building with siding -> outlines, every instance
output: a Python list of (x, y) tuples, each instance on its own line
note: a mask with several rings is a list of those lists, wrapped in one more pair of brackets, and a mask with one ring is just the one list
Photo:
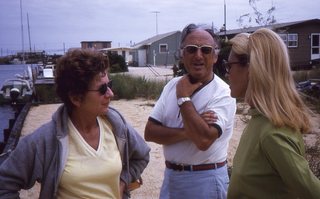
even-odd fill
[(258, 29), (263, 27), (271, 29), (279, 34), (286, 44), (288, 48), (291, 63), (291, 67), (293, 70), (308, 69), (315, 65), (320, 65), (320, 19), (312, 19), (308, 20), (298, 21), (293, 22), (283, 23), (274, 24), (266, 26), (260, 26), (241, 29), (236, 29), (232, 30), (222, 31), (218, 33), (221, 38), (226, 38), (230, 39), (236, 35), (236, 34), (244, 32), (251, 33)]
[(160, 66), (171, 66), (176, 63), (178, 58), (177, 54), (179, 50), (179, 46), (181, 35), (181, 31), (175, 31), (157, 35), (140, 42), (132, 46), (132, 52), (133, 65), (138, 66), (146, 66), (150, 65), (155, 66), (155, 65)]
[(118, 47), (116, 48), (105, 48), (98, 50), (106, 53), (111, 52), (109, 53), (113, 53), (119, 55), (120, 55), (124, 58), (127, 65), (131, 65), (132, 63), (132, 57), (131, 53), (132, 49), (129, 47)]
[(82, 41), (81, 44), (81, 48), (84, 49), (88, 49), (99, 50), (105, 48), (111, 48), (111, 41)]

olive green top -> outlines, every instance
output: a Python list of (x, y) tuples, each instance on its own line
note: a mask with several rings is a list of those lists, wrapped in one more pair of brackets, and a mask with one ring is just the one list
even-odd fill
[(252, 117), (243, 133), (233, 162), (233, 166), (230, 183), (228, 191), (228, 199), (241, 199), (248, 198), (252, 199), (256, 198), (263, 199), (294, 199), (299, 197), (301, 199), (320, 199), (320, 182), (309, 168), (308, 163), (304, 157), (305, 153), (303, 139), (300, 133), (288, 128), (276, 128), (267, 118), (262, 115), (255, 109), (251, 109), (250, 113)]

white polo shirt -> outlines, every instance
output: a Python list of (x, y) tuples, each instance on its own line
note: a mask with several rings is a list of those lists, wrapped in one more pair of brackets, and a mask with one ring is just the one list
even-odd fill
[[(230, 90), (229, 85), (216, 75), (214, 75), (214, 79), (191, 97), (192, 102), (199, 114), (209, 110), (213, 111), (217, 114), (218, 118), (217, 124), (221, 127), (222, 135), (212, 144), (208, 150), (204, 151), (199, 150), (194, 143), (188, 140), (169, 145), (163, 145), (164, 156), (166, 160), (175, 163), (192, 165), (210, 163), (216, 163), (225, 161), (227, 157), (228, 144), (233, 131), (233, 121), (236, 110), (236, 100), (230, 96)], [(161, 123), (165, 126), (175, 128), (183, 128), (183, 123), (179, 108), (177, 104), (176, 89), (176, 85), (181, 77), (176, 77), (169, 81), (165, 87), (152, 112), (150, 117)]]

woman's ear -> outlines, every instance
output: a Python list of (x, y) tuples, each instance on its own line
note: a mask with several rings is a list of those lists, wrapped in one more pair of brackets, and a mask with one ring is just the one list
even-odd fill
[(79, 107), (81, 103), (82, 99), (81, 96), (73, 94), (70, 94), (68, 95), (70, 100), (74, 106)]

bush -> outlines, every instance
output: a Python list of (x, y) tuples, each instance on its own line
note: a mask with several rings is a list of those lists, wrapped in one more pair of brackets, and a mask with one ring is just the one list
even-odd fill
[(125, 59), (120, 55), (113, 53), (109, 52), (108, 54), (110, 65), (110, 73), (123, 72), (127, 72), (128, 70), (128, 68), (125, 62)]
[(4, 57), (1, 57), (0, 60), (0, 64), (10, 64), (10, 57), (8, 56)]
[(292, 71), (293, 77), (295, 81), (296, 82), (307, 81), (305, 80), (312, 79), (320, 79), (320, 69), (318, 68), (319, 69), (315, 68), (317, 69), (306, 70), (296, 71)]
[(144, 77), (136, 77), (128, 75), (122, 74), (110, 74), (110, 76), (113, 81), (113, 85), (112, 89), (114, 93), (115, 97), (113, 98), (118, 99), (132, 99), (142, 97), (148, 99), (157, 99), (160, 95), (165, 84), (165, 82), (153, 81), (148, 80)]

